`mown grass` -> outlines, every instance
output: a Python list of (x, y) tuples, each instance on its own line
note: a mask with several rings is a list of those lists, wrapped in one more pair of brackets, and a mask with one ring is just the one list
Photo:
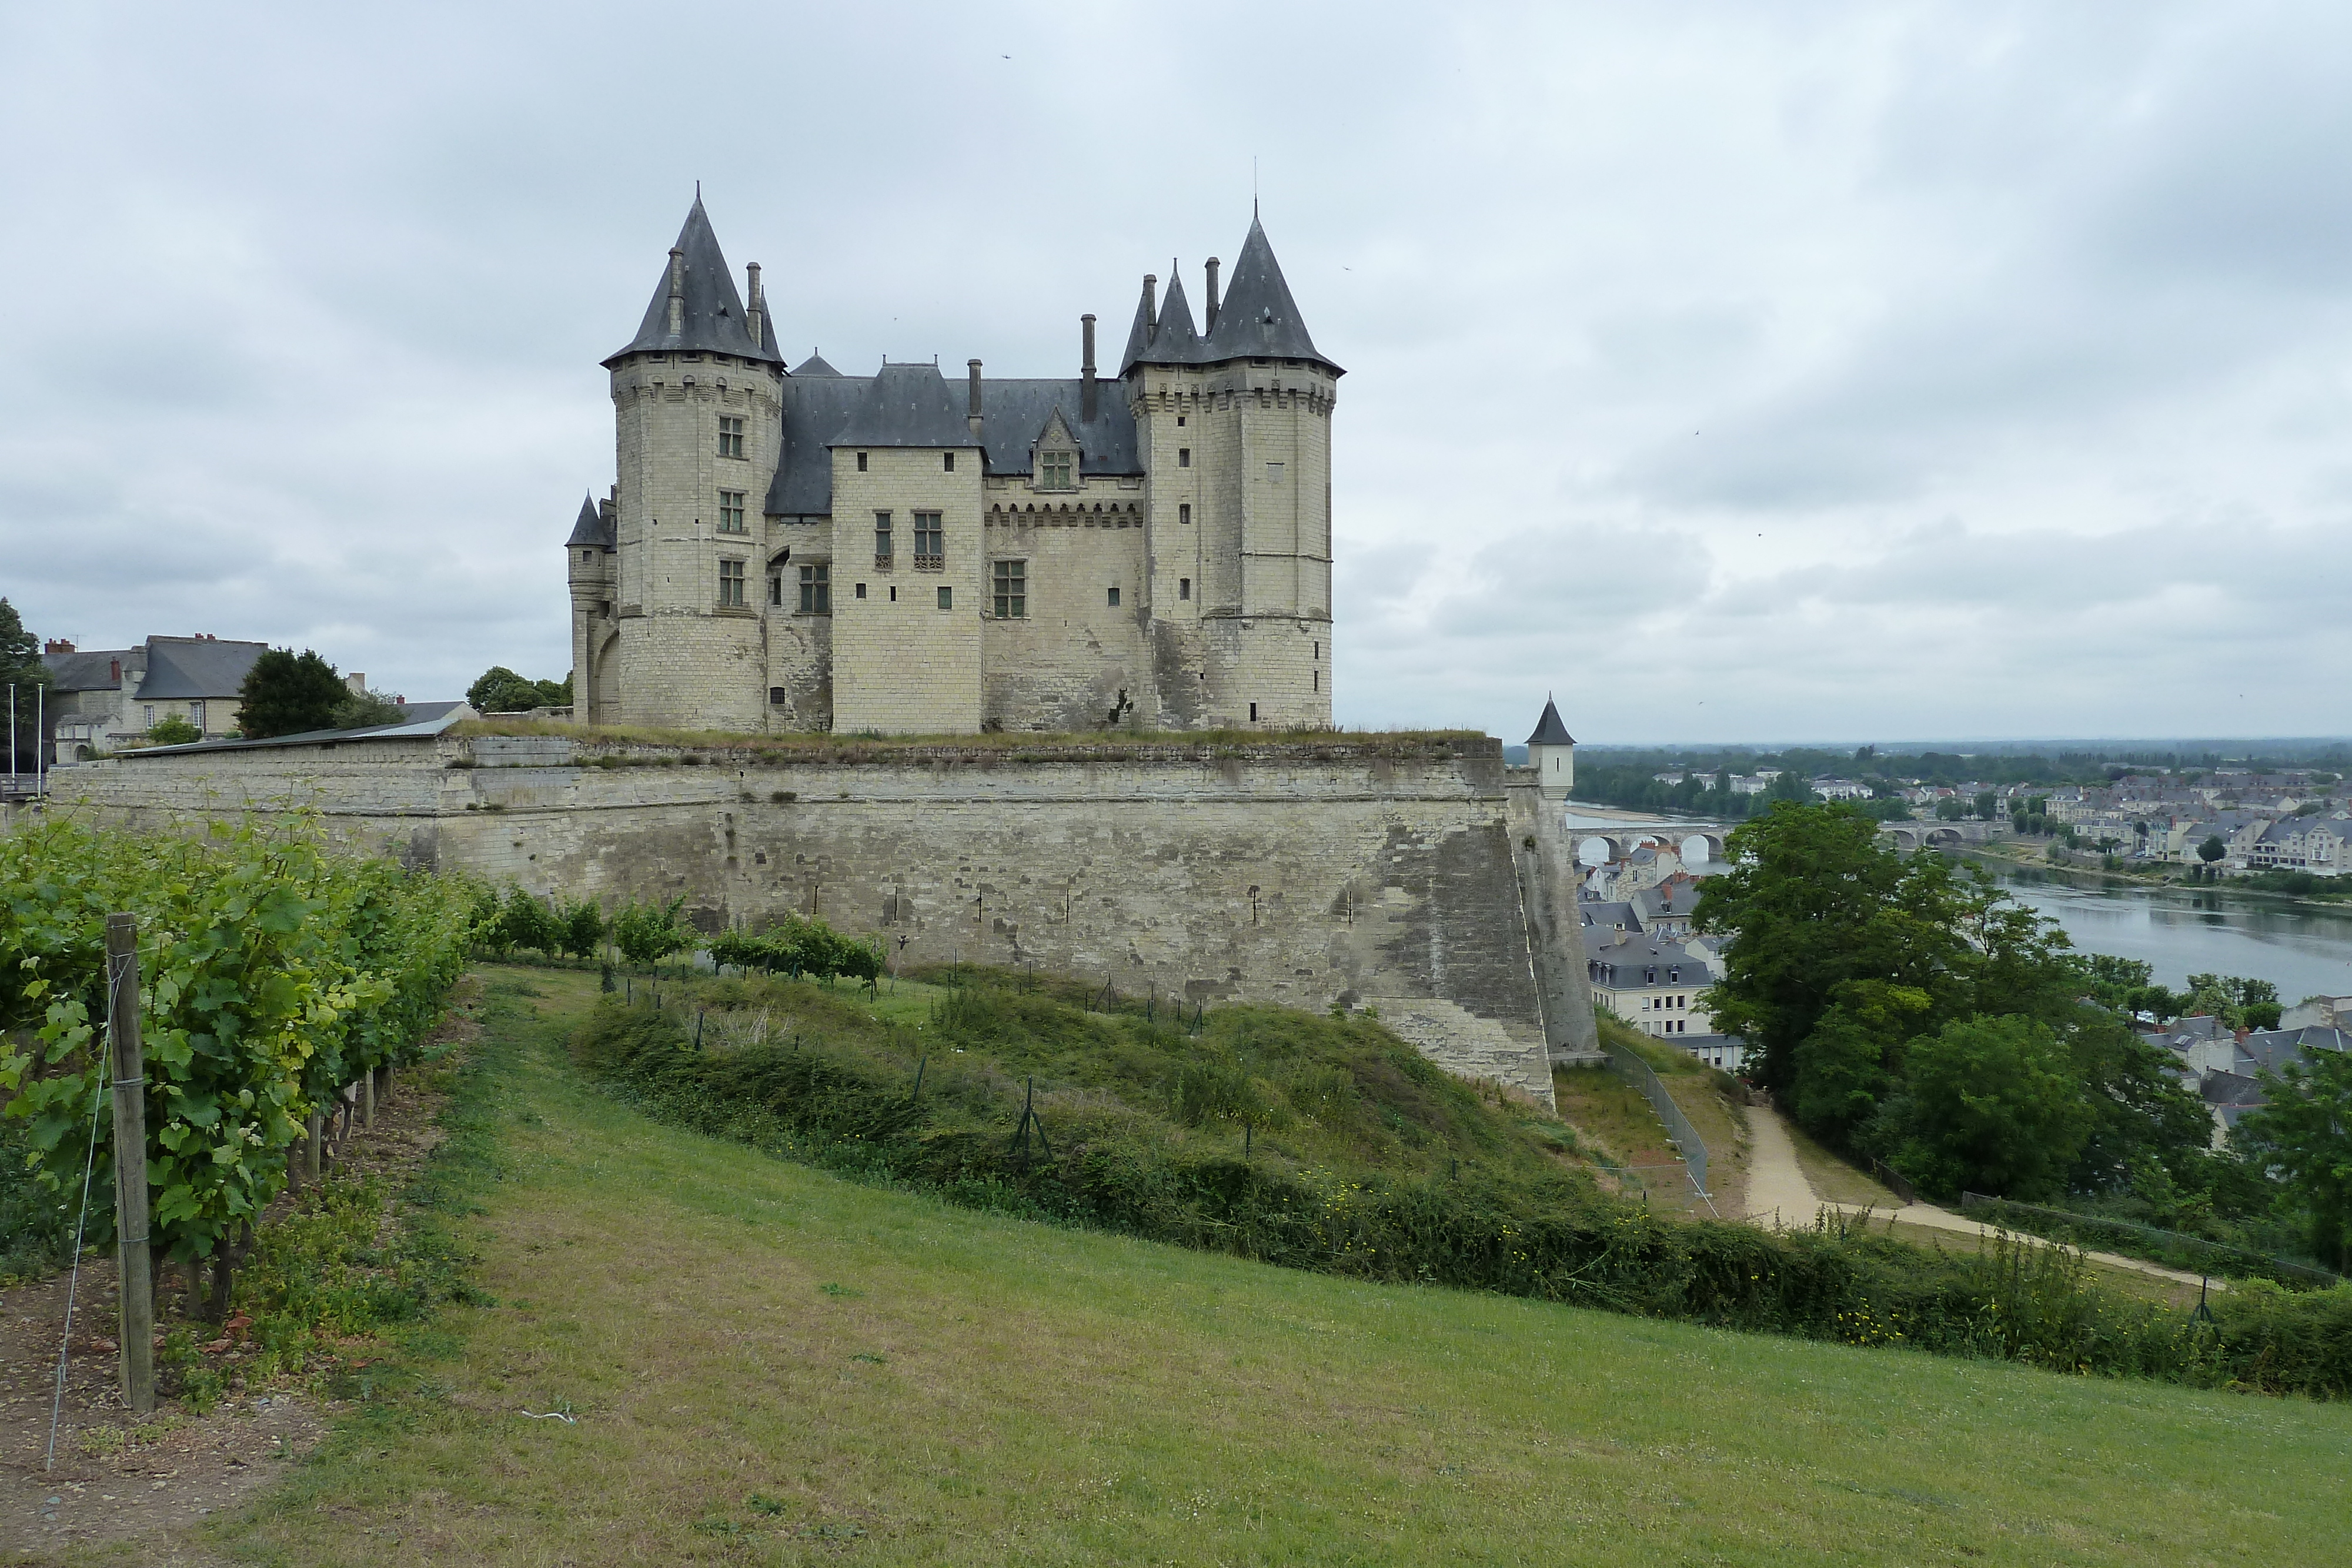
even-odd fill
[(593, 980), (539, 973), (545, 1012), (529, 1015), (511, 975), (496, 977), (469, 1135), (443, 1175), (493, 1305), (444, 1308), (444, 1354), (413, 1363), (404, 1389), (369, 1402), (288, 1488), (207, 1534), (236, 1560), (280, 1563), (1351, 1563), (1450, 1561), (1600, 1563), (2335, 1562), (2352, 1549), (2338, 1486), (2352, 1458), (2352, 1413), (2337, 1406), (2057, 1375), (2009, 1365), (1765, 1338), (1445, 1291), (1370, 1285), (955, 1208), (656, 1125), (580, 1082), (562, 1049)]

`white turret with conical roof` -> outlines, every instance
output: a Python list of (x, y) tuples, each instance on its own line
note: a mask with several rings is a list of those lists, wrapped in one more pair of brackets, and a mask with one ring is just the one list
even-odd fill
[(1528, 741), (1529, 761), (1547, 799), (1566, 800), (1573, 785), (1575, 740), (1567, 729), (1549, 694), (1538, 723)]

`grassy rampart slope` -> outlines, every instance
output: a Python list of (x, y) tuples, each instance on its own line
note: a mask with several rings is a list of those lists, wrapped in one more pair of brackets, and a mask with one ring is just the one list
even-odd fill
[(1363, 1283), (957, 1208), (657, 1125), (583, 1083), (565, 1062), (565, 1042), (591, 999), (591, 977), (495, 970), (487, 1022), (496, 1158), (475, 1180), (479, 1279), (500, 1304), (446, 1311), (443, 1358), (412, 1373), (408, 1393), (368, 1406), (270, 1506), (214, 1528), (216, 1546), (278, 1563), (832, 1563), (1297, 1564), (1533, 1561), (1577, 1564), (2329, 1563), (2352, 1553), (2339, 1478), (2352, 1469), (2352, 1413), (2340, 1406), (2064, 1376), (2012, 1366), (1712, 1331), (1487, 1295)]

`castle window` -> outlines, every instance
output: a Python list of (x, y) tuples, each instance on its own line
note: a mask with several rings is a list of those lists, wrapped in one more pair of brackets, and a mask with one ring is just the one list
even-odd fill
[(1266, 476), (1268, 484), (1278, 485), (1283, 482), (1285, 465), (1278, 461), (1269, 461), (1266, 465)]
[(719, 420), (719, 455), (723, 457), (740, 458), (745, 457), (744, 436), (744, 419), (734, 416), (720, 416)]
[(1118, 608), (1120, 604), (1121, 590), (1117, 586), (1110, 586), (1108, 591), (1108, 607)]
[(865, 600), (867, 596), (866, 584), (863, 582), (855, 584), (855, 597), (859, 600)]
[(771, 686), (769, 690), (769, 700), (772, 706), (785, 706), (790, 698), (787, 688), (780, 686)]
[(1190, 504), (1180, 504), (1179, 509), (1180, 515), (1180, 526), (1189, 526), (1192, 521), (1192, 509)]
[(740, 559), (722, 559), (719, 562), (719, 601), (721, 606), (742, 607), (746, 605), (745, 588), (745, 562)]
[(769, 579), (769, 593), (768, 603), (774, 607), (780, 607), (783, 604), (782, 580), (780, 575), (772, 574)]
[(1178, 427), (1181, 428), (1185, 427), (1187, 421), (1187, 416), (1181, 414), (1177, 416), (1176, 423)]
[(862, 473), (868, 471), (868, 453), (859, 452), (856, 455), (856, 465), (857, 471)]
[(943, 454), (944, 462), (943, 466), (943, 472), (953, 472), (955, 468), (955, 454), (951, 451)]
[(1038, 455), (1038, 488), (1047, 490), (1068, 490), (1076, 488), (1072, 469), (1076, 454), (1064, 452), (1043, 452)]
[(745, 518), (745, 492), (722, 490), (719, 492), (719, 531), (740, 534), (746, 532)]
[(1180, 467), (1190, 467), (1192, 463), (1192, 455), (1191, 448), (1179, 448), (1178, 458), (1178, 464)]
[(914, 563), (917, 570), (942, 570), (944, 549), (941, 513), (918, 511), (913, 514), (915, 526)]
[(938, 607), (941, 610), (952, 610), (952, 588), (942, 584), (937, 589)]
[(892, 514), (887, 511), (877, 511), (875, 515), (875, 556), (877, 568), (888, 569), (893, 563), (893, 544)]
[(583, 550), (583, 562), (585, 563), (593, 561), (593, 551), (589, 550)]
[(997, 619), (1025, 619), (1025, 560), (1000, 560), (992, 563), (994, 614)]
[(1191, 579), (1182, 577), (1180, 580), (1180, 601), (1189, 601), (1191, 595)]
[(1311, 691), (1319, 693), (1319, 667), (1311, 671)]
[(1255, 723), (1258, 721), (1258, 705), (1254, 701), (1250, 706), (1250, 722)]
[(805, 614), (830, 614), (829, 563), (812, 563), (801, 565), (799, 586), (799, 611)]

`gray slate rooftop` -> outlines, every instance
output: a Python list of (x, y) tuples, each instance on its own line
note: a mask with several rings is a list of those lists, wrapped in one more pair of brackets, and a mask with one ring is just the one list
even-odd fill
[(669, 329), (670, 271), (667, 258), (636, 336), (604, 361), (608, 367), (626, 355), (641, 352), (713, 352), (782, 364), (782, 356), (776, 350), (772, 309), (762, 320), (760, 342), (751, 340), (745, 308), (698, 193), (675, 247), (684, 252), (682, 330), (673, 334)]

